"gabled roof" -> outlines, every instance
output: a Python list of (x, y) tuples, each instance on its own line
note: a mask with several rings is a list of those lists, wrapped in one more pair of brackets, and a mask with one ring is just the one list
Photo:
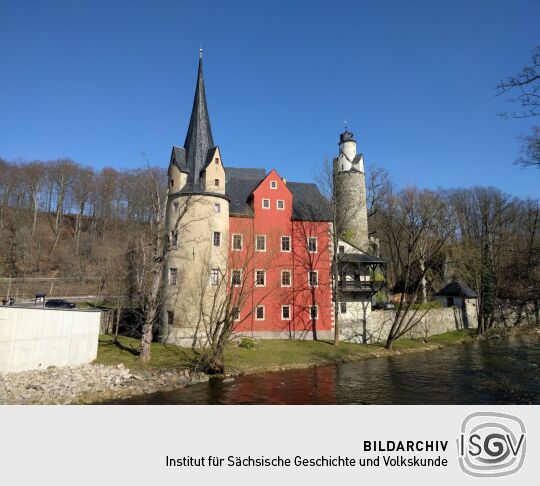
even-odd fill
[(216, 152), (218, 149), (217, 145), (216, 147), (209, 148), (207, 155), (206, 160), (202, 168), (201, 167), (201, 172), (203, 172), (211, 163), (214, 157)]
[(188, 173), (189, 171), (186, 164), (186, 156), (185, 149), (181, 147), (173, 146), (171, 157), (171, 163), (175, 165), (179, 170), (183, 172)]
[(472, 289), (466, 285), (458, 281), (454, 281), (445, 286), (445, 287), (435, 294), (435, 296), (461, 297), (468, 298), (478, 298), (478, 294)]

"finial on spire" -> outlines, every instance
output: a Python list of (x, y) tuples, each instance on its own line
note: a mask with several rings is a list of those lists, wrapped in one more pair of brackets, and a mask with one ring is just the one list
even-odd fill
[(345, 132), (346, 131), (348, 131), (348, 125), (347, 121), (342, 122), (344, 123)]
[(203, 56), (203, 51), (202, 42), (200, 44), (199, 56), (201, 60)]

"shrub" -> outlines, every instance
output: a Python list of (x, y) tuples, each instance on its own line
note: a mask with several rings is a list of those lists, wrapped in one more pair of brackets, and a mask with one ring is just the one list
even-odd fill
[(255, 347), (256, 343), (254, 339), (248, 338), (243, 338), (240, 340), (239, 347), (247, 349), (251, 349)]

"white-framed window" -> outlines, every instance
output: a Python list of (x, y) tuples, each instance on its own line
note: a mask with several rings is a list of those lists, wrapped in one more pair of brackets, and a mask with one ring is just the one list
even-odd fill
[(318, 307), (317, 305), (313, 305), (311, 306), (310, 307), (310, 319), (314, 320), (318, 319)]
[(176, 213), (178, 211), (179, 207), (179, 203), (180, 202), (177, 201), (173, 202), (173, 209)]
[(270, 188), (273, 189), (277, 189), (277, 181), (272, 181), (274, 180), (270, 181)]
[(266, 235), (257, 235), (256, 238), (256, 251), (266, 251)]
[(276, 206), (278, 210), (284, 210), (285, 204), (284, 200), (277, 200), (276, 202)]
[(308, 274), (308, 285), (311, 287), (317, 287), (318, 285), (318, 271), (316, 270), (312, 271), (309, 271)]
[(220, 213), (221, 211), (221, 207), (220, 203), (215, 203), (214, 206), (214, 212), (216, 213)]
[(291, 237), (289, 236), (281, 236), (281, 251), (284, 252), (290, 252), (291, 250)]
[(177, 268), (169, 268), (169, 284), (172, 285), (177, 285), (177, 277), (178, 275)]
[(170, 237), (170, 242), (171, 246), (176, 247), (178, 244), (178, 231), (172, 231)]
[(242, 269), (233, 269), (231, 273), (231, 285), (234, 286), (241, 286), (242, 282)]
[(211, 285), (218, 285), (219, 281), (219, 269), (213, 268), (212, 270), (211, 268), (210, 281)]
[(232, 311), (232, 316), (234, 321), (239, 321), (240, 319), (240, 310), (239, 306), (233, 306)]
[(256, 270), (255, 273), (255, 285), (258, 287), (264, 287), (266, 284), (266, 271), (264, 270)]
[(317, 237), (308, 237), (308, 251), (311, 253), (316, 253), (317, 251)]
[(257, 305), (255, 309), (255, 319), (258, 320), (264, 320), (265, 318), (265, 306), (263, 305)]
[(270, 199), (262, 199), (262, 208), (265, 209), (270, 209)]
[(241, 234), (233, 234), (232, 237), (232, 249), (235, 250), (242, 250), (243, 246), (243, 238)]
[(221, 244), (221, 233), (219, 232), (213, 232), (213, 246), (215, 247), (219, 247)]
[(347, 303), (345, 302), (341, 302), (340, 305), (340, 313), (342, 314), (346, 314), (347, 312)]
[(281, 287), (290, 287), (292, 284), (292, 274), (291, 270), (281, 270)]
[(291, 320), (290, 305), (282, 305), (281, 308), (281, 316), (282, 320)]

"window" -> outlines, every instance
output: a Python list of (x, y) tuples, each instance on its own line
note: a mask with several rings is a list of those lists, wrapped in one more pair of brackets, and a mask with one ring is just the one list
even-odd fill
[(170, 182), (170, 186), (173, 187), (174, 185), (174, 179), (171, 179)]
[(317, 319), (318, 319), (318, 308), (316, 305), (312, 305), (311, 307), (310, 305), (310, 318), (314, 320)]
[(219, 186), (219, 179), (215, 179), (214, 182), (214, 184), (216, 187)]
[(279, 210), (283, 210), (284, 208), (284, 200), (277, 200), (277, 209)]
[(219, 269), (215, 269), (215, 268), (211, 270), (211, 274), (210, 279), (211, 285), (218, 285), (219, 281)]
[(240, 269), (234, 269), (232, 270), (231, 279), (231, 284), (234, 286), (240, 286), (242, 282), (242, 270)]
[(239, 321), (240, 319), (240, 309), (238, 306), (234, 306), (232, 309), (232, 316), (234, 321)]
[(281, 273), (281, 286), (284, 287), (290, 287), (291, 285), (291, 271), (289, 270), (282, 270)]
[(347, 312), (347, 306), (346, 302), (341, 302), (340, 305), (340, 313), (342, 314), (346, 314)]
[(288, 305), (282, 305), (281, 313), (282, 315), (282, 320), (290, 320), (290, 306)]
[(308, 251), (311, 253), (316, 253), (317, 251), (317, 238), (315, 237), (309, 237), (308, 240)]
[(173, 203), (173, 208), (175, 212), (178, 211), (179, 207), (179, 203), (176, 201), (174, 202)]
[(170, 239), (170, 243), (171, 245), (176, 247), (178, 243), (178, 231), (173, 231), (171, 234)]
[(318, 271), (309, 271), (308, 276), (308, 282), (310, 287), (317, 287), (318, 285)]
[(284, 252), (289, 252), (291, 251), (290, 240), (290, 236), (282, 236), (281, 239), (281, 251)]
[(219, 159), (217, 158), (215, 158), (215, 164), (218, 165), (219, 165)]
[(170, 268), (169, 271), (169, 284), (172, 285), (177, 285), (177, 268)]
[(339, 253), (345, 253), (345, 249), (344, 245), (339, 245), (338, 249)]
[(265, 270), (256, 270), (255, 282), (256, 286), (265, 286), (266, 282), (266, 274)]
[(172, 326), (174, 323), (174, 312), (172, 311), (167, 311), (167, 322), (169, 326)]
[(220, 203), (215, 203), (214, 205), (214, 209), (215, 213), (220, 213), (221, 211), (221, 207)]
[(270, 199), (262, 199), (262, 207), (265, 209), (269, 209), (270, 207)]
[(256, 251), (266, 251), (266, 236), (264, 235), (257, 235), (256, 238)]
[(214, 232), (213, 235), (213, 246), (218, 247), (220, 246), (221, 240), (221, 233), (219, 232)]
[(275, 181), (270, 181), (270, 188), (273, 189), (277, 189), (277, 182)]
[(233, 234), (233, 238), (232, 242), (233, 250), (242, 250), (242, 243), (243, 243), (241, 234)]
[(256, 320), (264, 320), (265, 316), (265, 307), (261, 305), (262, 306), (256, 306), (255, 315)]

